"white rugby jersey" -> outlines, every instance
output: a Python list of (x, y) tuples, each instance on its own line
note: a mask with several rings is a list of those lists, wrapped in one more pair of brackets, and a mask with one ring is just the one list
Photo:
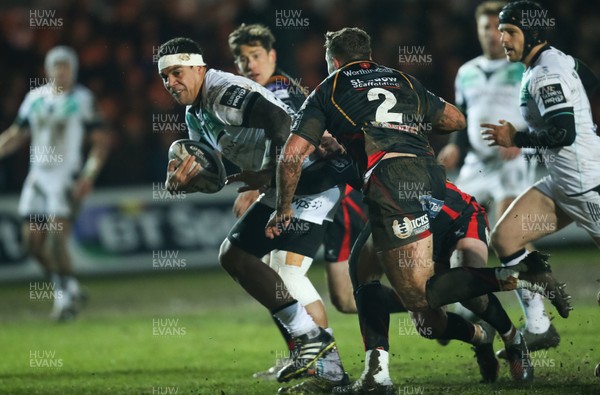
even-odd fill
[(244, 77), (213, 69), (209, 69), (206, 73), (204, 82), (200, 92), (201, 102), (199, 106), (186, 106), (186, 123), (188, 127), (190, 139), (206, 141), (216, 150), (222, 153), (225, 157), (243, 170), (250, 170), (255, 171), (260, 169), (264, 159), (268, 154), (265, 149), (266, 139), (264, 129), (250, 128), (241, 126), (245, 116), (246, 110), (252, 99), (251, 92), (258, 92), (266, 99), (285, 110), (290, 116), (294, 115), (293, 111), (271, 92), (259, 84)]
[(30, 172), (40, 171), (58, 173), (71, 176), (80, 170), (82, 159), (82, 146), (84, 141), (86, 129), (99, 125), (100, 120), (91, 91), (81, 85), (76, 85), (68, 92), (57, 94), (49, 83), (30, 91), (26, 96), (19, 109), (16, 122), (19, 126), (29, 128), (31, 135), (30, 158)]
[(575, 142), (570, 146), (551, 149), (540, 148), (552, 180), (568, 195), (580, 194), (600, 185), (600, 138), (596, 134), (596, 127), (592, 119), (590, 104), (582, 83), (575, 69), (575, 62), (573, 58), (554, 48), (551, 47), (541, 53), (537, 60), (525, 71), (521, 85), (520, 108), (529, 130), (541, 130), (549, 128), (543, 118), (546, 113), (572, 107), (574, 111), (576, 134)]
[(481, 129), (480, 123), (491, 123), (496, 124), (502, 119), (509, 121), (519, 130), (525, 129), (525, 123), (519, 111), (519, 99), (520, 85), (524, 67), (521, 63), (511, 63), (504, 59), (490, 60), (481, 55), (467, 62), (459, 69), (455, 81), (455, 101), (458, 107), (465, 111), (467, 118), (467, 132), (472, 151), (476, 158), (483, 162), (499, 159), (499, 147), (489, 147), (487, 141), (483, 140), (480, 133)]
[[(205, 141), (229, 160), (244, 170), (258, 171), (261, 167), (264, 159), (269, 153), (265, 149), (266, 137), (263, 129), (245, 127), (241, 126), (245, 116), (250, 116), (245, 112), (252, 100), (251, 92), (258, 92), (266, 99), (285, 110), (290, 116), (294, 116), (294, 111), (273, 93), (259, 84), (244, 77), (213, 69), (208, 69), (201, 90), (201, 101), (199, 106), (186, 106), (186, 123), (188, 127), (190, 139)], [(341, 193), (337, 186), (319, 194), (307, 196), (296, 195), (292, 206), (295, 216), (307, 221), (321, 224), (324, 219), (332, 221)], [(275, 191), (272, 187), (259, 200), (264, 204), (275, 209)], [(303, 168), (313, 162), (307, 158), (303, 164)]]

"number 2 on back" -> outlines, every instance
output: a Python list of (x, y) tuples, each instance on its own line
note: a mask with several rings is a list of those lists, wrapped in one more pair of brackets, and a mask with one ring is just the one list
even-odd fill
[(394, 95), (390, 92), (384, 89), (380, 88), (371, 88), (367, 93), (367, 99), (370, 101), (379, 100), (379, 96), (381, 93), (385, 97), (382, 103), (378, 107), (375, 116), (375, 120), (378, 122), (390, 122), (403, 123), (403, 114), (401, 113), (390, 112), (389, 110), (393, 108), (396, 104), (397, 100)]

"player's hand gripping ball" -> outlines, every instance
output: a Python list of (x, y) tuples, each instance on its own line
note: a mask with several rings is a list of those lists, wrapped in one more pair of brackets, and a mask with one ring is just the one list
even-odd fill
[(226, 172), (223, 164), (217, 152), (207, 145), (197, 141), (185, 139), (174, 141), (169, 149), (168, 155), (169, 161), (173, 159), (178, 160), (178, 165), (189, 155), (193, 155), (196, 161), (201, 167), (200, 171), (189, 183), (186, 187), (189, 192), (215, 193), (219, 191), (224, 187), (226, 178)]

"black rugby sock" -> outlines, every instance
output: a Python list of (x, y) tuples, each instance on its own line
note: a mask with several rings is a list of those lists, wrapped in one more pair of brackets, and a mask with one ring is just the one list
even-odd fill
[(445, 330), (439, 337), (439, 339), (446, 339), (448, 340), (453, 339), (460, 340), (472, 344), (472, 340), (475, 333), (474, 325), (455, 313), (447, 312), (447, 325)]
[(458, 267), (434, 275), (427, 281), (426, 288), (426, 297), (430, 308), (437, 308), (449, 304), (472, 298), (490, 293), (501, 291), (499, 282), (496, 277), (496, 269), (490, 268), (480, 268)]
[(484, 312), (477, 314), (476, 315), (488, 323), (501, 334), (507, 333), (512, 327), (512, 323), (506, 312), (502, 306), (500, 302), (494, 294), (491, 293), (487, 295), (489, 300), (487, 308)]
[(283, 325), (279, 319), (274, 316), (272, 316), (272, 318), (284, 339), (288, 348), (290, 351), (294, 349), (295, 344), (292, 336), (288, 331)]
[(409, 311), (405, 307), (400, 300), (398, 295), (395, 290), (385, 285), (381, 284), (381, 290), (382, 296), (385, 300), (386, 307), (388, 312), (391, 313), (405, 312)]
[(355, 299), (359, 318), (359, 322), (365, 348), (367, 350), (378, 348), (388, 351), (389, 347), (388, 335), (390, 318), (386, 299), (389, 297), (379, 281), (373, 281), (359, 286), (355, 293)]

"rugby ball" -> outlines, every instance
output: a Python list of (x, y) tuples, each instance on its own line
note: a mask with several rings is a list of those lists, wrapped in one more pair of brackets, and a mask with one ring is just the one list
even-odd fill
[(206, 144), (196, 141), (187, 139), (181, 139), (172, 143), (169, 149), (168, 156), (169, 160), (176, 159), (179, 165), (188, 155), (193, 155), (196, 161), (201, 167), (200, 172), (192, 179), (187, 187), (187, 192), (217, 193), (225, 186), (226, 172), (224, 166), (217, 152)]

